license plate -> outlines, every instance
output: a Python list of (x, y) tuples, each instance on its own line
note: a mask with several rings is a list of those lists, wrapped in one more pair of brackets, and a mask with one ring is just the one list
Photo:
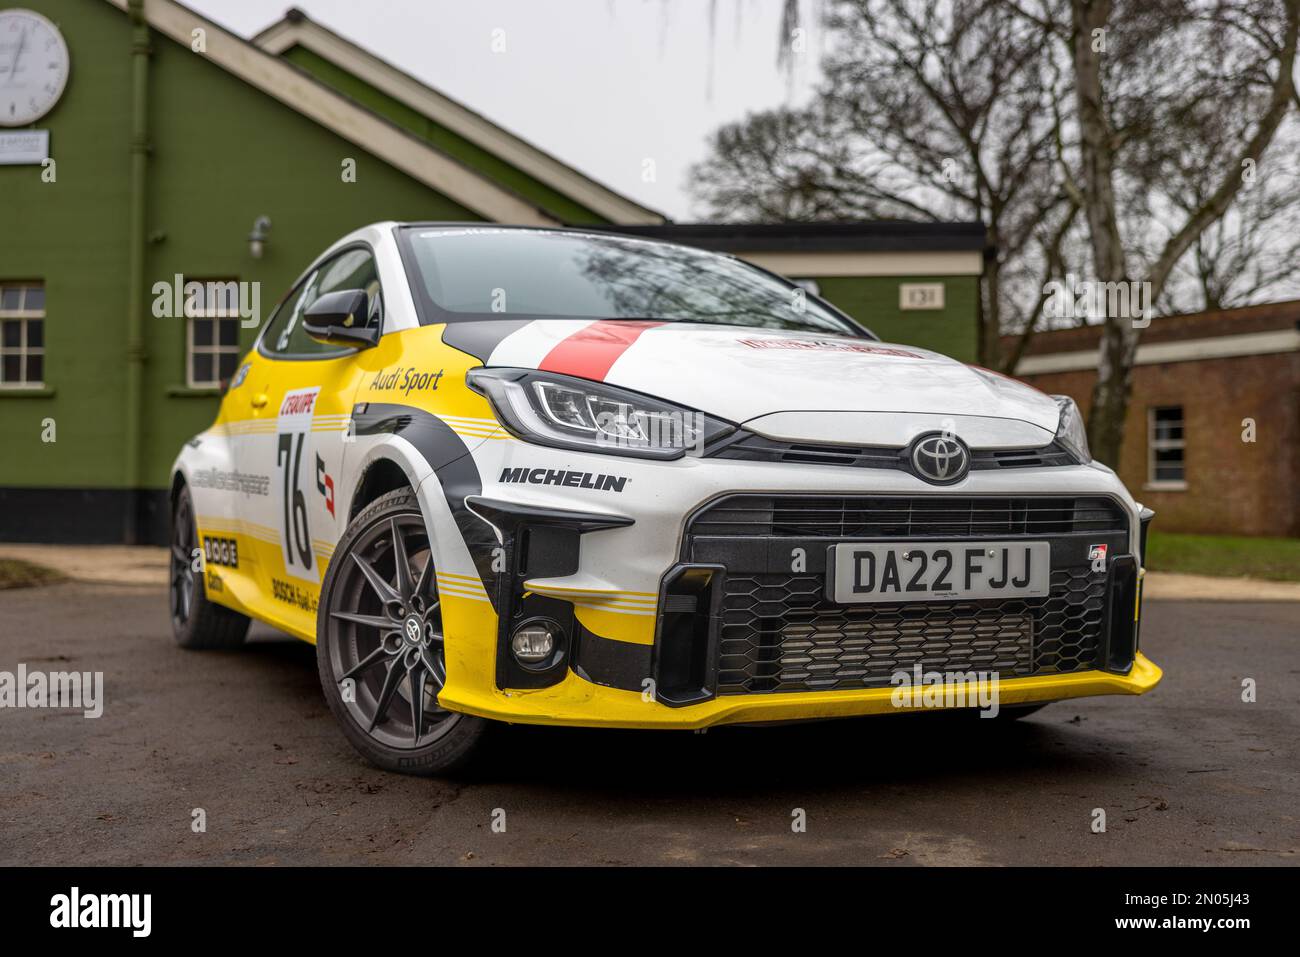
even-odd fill
[(1051, 545), (1047, 542), (909, 543), (847, 543), (831, 546), (827, 589), (832, 602), (845, 603), (952, 600), (1015, 597), (1041, 597), (1049, 594)]

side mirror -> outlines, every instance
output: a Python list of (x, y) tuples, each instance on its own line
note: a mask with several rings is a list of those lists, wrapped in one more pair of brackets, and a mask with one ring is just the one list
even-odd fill
[(322, 343), (360, 348), (367, 348), (375, 345), (379, 338), (379, 330), (366, 327), (369, 305), (368, 295), (362, 290), (343, 290), (322, 295), (306, 309), (303, 315), (303, 327), (309, 336)]

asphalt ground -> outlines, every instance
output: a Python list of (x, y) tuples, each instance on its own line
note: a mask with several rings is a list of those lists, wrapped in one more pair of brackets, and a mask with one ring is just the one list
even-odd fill
[[(318, 683), (313, 648), (259, 627), (247, 648), (233, 653), (184, 652), (171, 643), (164, 591), (156, 586), (76, 582), (0, 592), (0, 670), (103, 671), (106, 706), (97, 720), (69, 710), (0, 709), (0, 864), (558, 864), (1183, 865), (1289, 864), (1300, 860), (1300, 602), (1147, 601), (1142, 648), (1166, 670), (1164, 682), (1146, 697), (1105, 697), (1058, 703), (1020, 722), (987, 721), (964, 715), (903, 715), (776, 727), (715, 729), (706, 734), (500, 727), (473, 767), (453, 780), (410, 779), (372, 769), (351, 750), (327, 710)], [(1256, 702), (1242, 702), (1242, 682), (1256, 681)], [(1098, 807), (1106, 812), (1106, 832), (1092, 830)], [(207, 829), (194, 831), (195, 810), (202, 809)], [(801, 809), (806, 830), (791, 828)]]

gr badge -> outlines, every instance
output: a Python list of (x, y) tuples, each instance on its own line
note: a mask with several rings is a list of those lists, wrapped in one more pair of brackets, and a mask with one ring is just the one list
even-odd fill
[(1104, 572), (1106, 567), (1106, 561), (1108, 553), (1108, 544), (1095, 544), (1090, 546), (1089, 550), (1088, 559), (1093, 570), (1097, 572)]

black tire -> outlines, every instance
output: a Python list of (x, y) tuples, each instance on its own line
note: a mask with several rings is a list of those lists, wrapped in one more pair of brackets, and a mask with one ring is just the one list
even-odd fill
[(176, 498), (173, 513), (170, 566), (171, 570), (169, 591), (173, 636), (180, 647), (192, 650), (228, 650), (238, 648), (244, 643), (250, 623), (249, 617), (207, 599), (200, 572), (193, 572), (194, 557), (198, 544), (192, 499), (187, 487), (182, 486)]
[(426, 776), (444, 774), (467, 763), (489, 724), (484, 719), (441, 709), (436, 699), (446, 677), (440, 608), (428, 533), (414, 492), (402, 488), (382, 496), (353, 519), (338, 544), (323, 584), (318, 610), (317, 637), (318, 670), (326, 701), (348, 740), (365, 759), (383, 770)]

